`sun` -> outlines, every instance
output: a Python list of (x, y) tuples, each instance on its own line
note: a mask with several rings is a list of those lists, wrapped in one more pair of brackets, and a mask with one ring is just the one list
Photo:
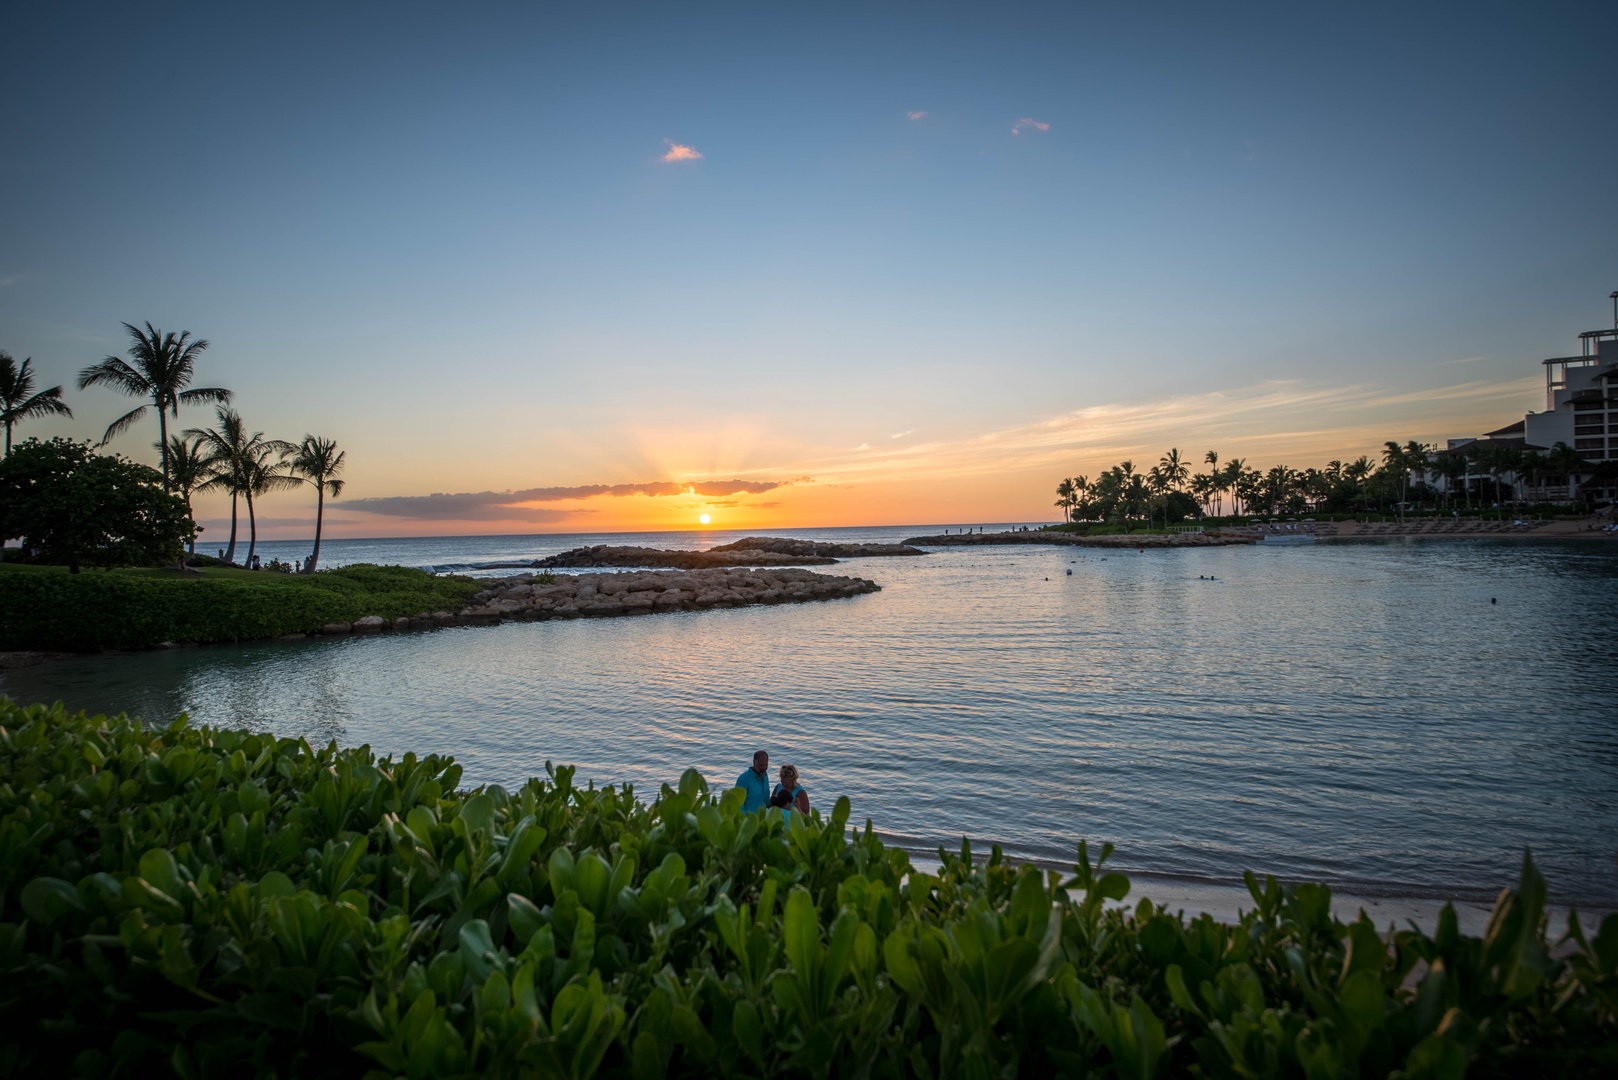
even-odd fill
[(706, 513), (700, 514), (699, 520), (700, 524), (707, 525), (711, 523), (711, 515)]

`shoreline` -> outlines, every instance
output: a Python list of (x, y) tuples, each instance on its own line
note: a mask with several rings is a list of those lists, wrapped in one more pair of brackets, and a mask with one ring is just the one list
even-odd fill
[[(1317, 881), (1331, 889), (1331, 910), (1334, 917), (1344, 922), (1353, 922), (1363, 910), (1381, 930), (1392, 924), (1396, 930), (1408, 929), (1412, 923), (1431, 935), (1446, 904), (1453, 905), (1461, 933), (1477, 937), (1486, 932), (1497, 897), (1413, 895), (1381, 896)], [(1257, 904), (1244, 883), (1226, 883), (1141, 871), (1122, 871), (1130, 880), (1130, 892), (1109, 906), (1132, 908), (1144, 899), (1191, 919), (1206, 913), (1219, 923), (1238, 924), (1241, 913), (1254, 910)], [(1578, 904), (1550, 897), (1546, 902), (1548, 932), (1554, 941), (1567, 928), (1569, 914), (1576, 911), (1585, 933), (1594, 935), (1604, 917), (1618, 912), (1618, 902)], [(928, 853), (895, 844), (905, 851), (916, 869), (935, 874), (941, 865), (935, 849)], [(1070, 874), (1072, 866), (1043, 860), (1008, 859), (1012, 862), (1029, 862), (1044, 869)]]

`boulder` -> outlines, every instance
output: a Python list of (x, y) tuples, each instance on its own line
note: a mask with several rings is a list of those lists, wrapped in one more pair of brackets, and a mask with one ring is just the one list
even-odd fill
[(386, 622), (381, 616), (369, 615), (356, 620), (353, 624), (353, 631), (361, 633), (379, 633), (383, 628)]
[(346, 622), (333, 622), (325, 624), (321, 627), (320, 632), (325, 635), (340, 635), (350, 633), (352, 629), (351, 624)]

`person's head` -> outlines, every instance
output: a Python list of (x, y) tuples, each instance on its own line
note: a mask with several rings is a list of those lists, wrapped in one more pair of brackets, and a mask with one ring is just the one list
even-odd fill
[(797, 785), (798, 777), (798, 771), (795, 765), (788, 763), (781, 766), (779, 774), (781, 786), (785, 789), (790, 790)]
[(761, 774), (767, 773), (769, 762), (769, 756), (766, 750), (757, 750), (753, 756), (753, 769), (757, 772)]

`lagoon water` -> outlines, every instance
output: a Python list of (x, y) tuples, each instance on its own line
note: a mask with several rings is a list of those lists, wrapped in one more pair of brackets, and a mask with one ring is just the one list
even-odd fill
[[(65, 660), (0, 674), (0, 693), (163, 719), (185, 710), (197, 721), (377, 748), (455, 753), (471, 783), (517, 784), (552, 760), (579, 765), (580, 782), (629, 783), (646, 795), (694, 765), (714, 783), (733, 781), (757, 746), (798, 765), (818, 807), (847, 794), (855, 815), (913, 850), (999, 841), (1010, 853), (1059, 864), (1081, 839), (1116, 842), (1121, 869), (1219, 882), (1237, 881), (1244, 869), (1326, 881), (1364, 894), (1483, 899), (1513, 881), (1527, 845), (1560, 899), (1609, 907), (1618, 902), (1618, 543), (1400, 540), (1150, 552), (1024, 547), (946, 548), (919, 558), (861, 559), (833, 569), (876, 579), (884, 591), (849, 601), (230, 646)], [(696, 548), (736, 536), (706, 533), (327, 542), (323, 562), (374, 561), (446, 567), (528, 558), (594, 541)], [(797, 531), (792, 536), (890, 540), (937, 527)], [(268, 556), (301, 557), (307, 545), (270, 543)]]

